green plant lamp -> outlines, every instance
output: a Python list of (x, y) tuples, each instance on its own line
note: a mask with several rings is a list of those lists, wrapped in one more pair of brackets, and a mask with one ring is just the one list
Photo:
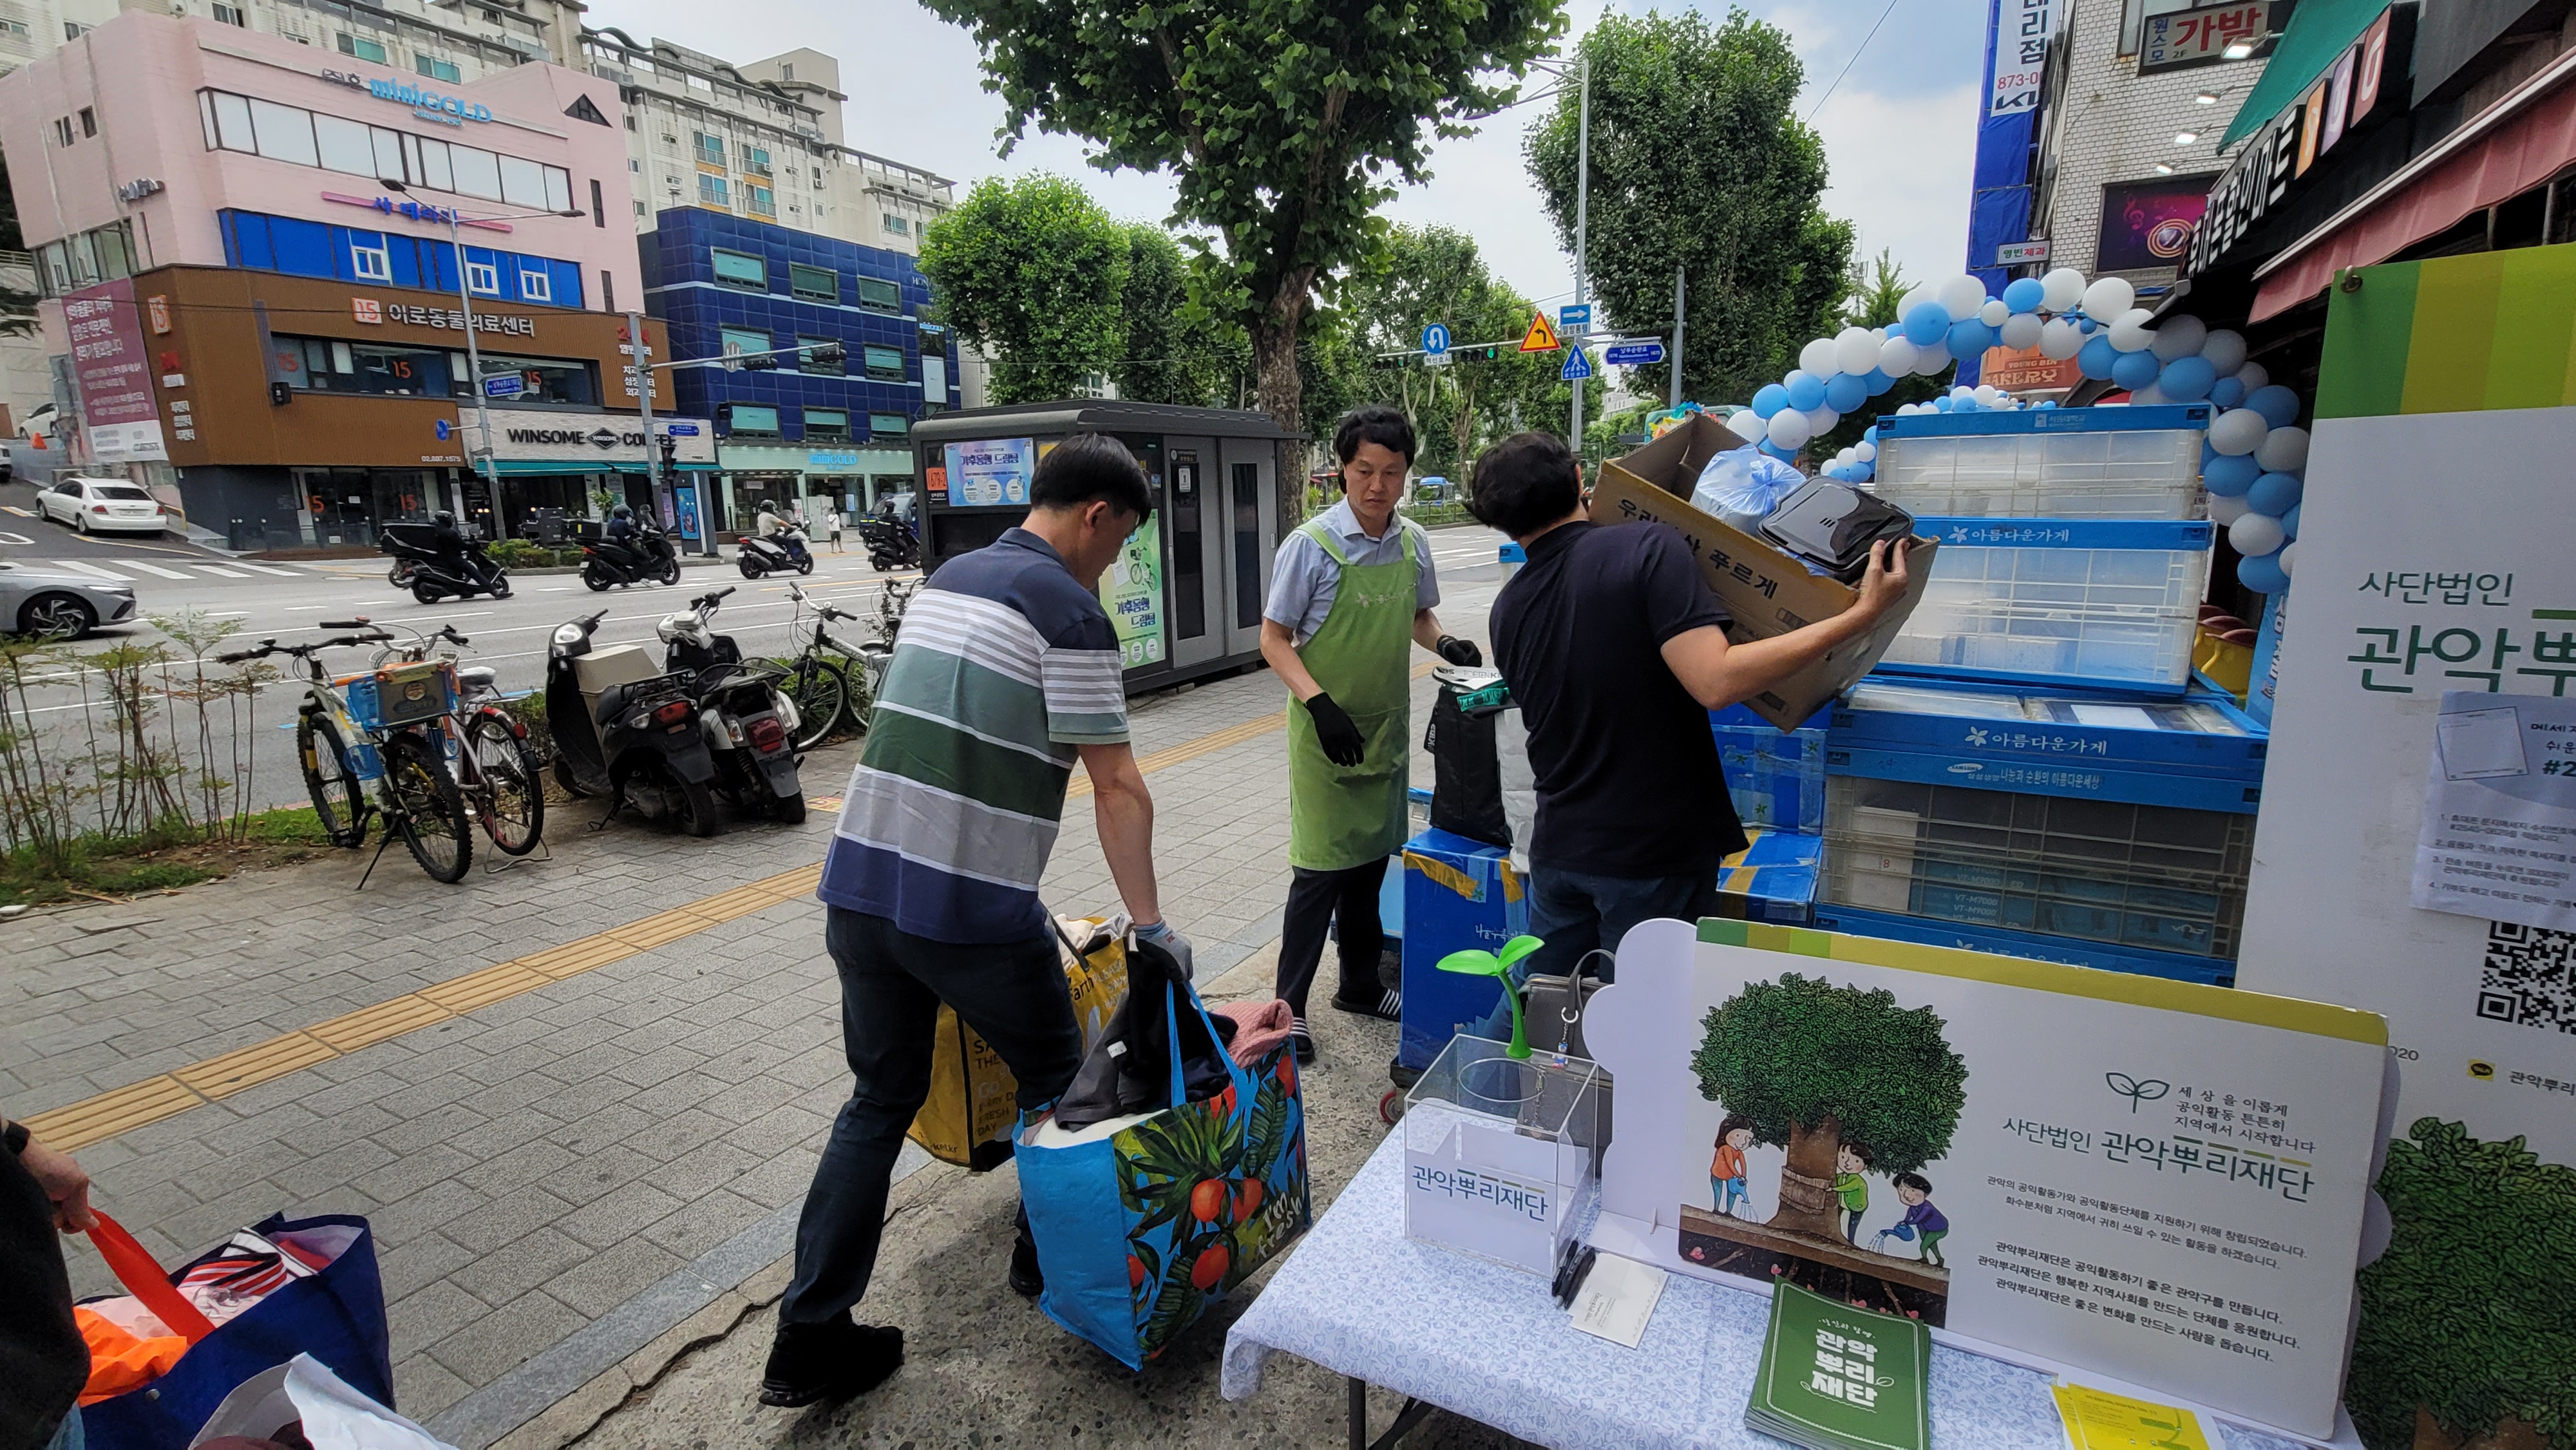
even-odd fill
[(1543, 945), (1542, 939), (1523, 934), (1508, 940), (1499, 952), (1471, 949), (1447, 954), (1436, 963), (1438, 970), (1471, 975), (1485, 975), (1497, 978), (1512, 1014), (1512, 1035), (1506, 1055), (1513, 1059), (1528, 1059), (1532, 1053), (1527, 1041), (1523, 1004), (1510, 974), (1513, 966)]

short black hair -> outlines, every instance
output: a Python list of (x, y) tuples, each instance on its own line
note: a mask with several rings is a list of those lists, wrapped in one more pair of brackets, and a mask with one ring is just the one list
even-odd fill
[(1105, 500), (1117, 511), (1131, 514), (1140, 522), (1151, 515), (1153, 503), (1147, 480), (1136, 458), (1123, 442), (1106, 434), (1087, 431), (1070, 434), (1048, 450), (1037, 466), (1028, 493), (1032, 508), (1079, 508), (1095, 500)]
[(1479, 521), (1517, 539), (1571, 514), (1581, 504), (1582, 480), (1580, 463), (1561, 438), (1542, 432), (1522, 432), (1491, 446), (1478, 458), (1469, 481), (1468, 511)]
[(1376, 443), (1403, 456), (1409, 467), (1417, 455), (1417, 438), (1411, 422), (1401, 410), (1383, 404), (1366, 404), (1353, 409), (1344, 415), (1337, 424), (1334, 439), (1335, 453), (1342, 464), (1349, 464), (1363, 443)]
[(1932, 1191), (1932, 1186), (1928, 1179), (1916, 1172), (1904, 1172), (1895, 1176), (1893, 1182), (1896, 1187), (1911, 1187), (1928, 1196)]
[[(1845, 1140), (1840, 1146), (1851, 1153), (1865, 1168), (1871, 1164), (1871, 1156), (1868, 1150), (1861, 1144)], [(1929, 1191), (1928, 1184), (1925, 1191)]]
[(1738, 1129), (1752, 1130), (1759, 1136), (1759, 1129), (1751, 1117), (1741, 1114), (1729, 1114), (1722, 1122), (1719, 1128), (1716, 1141), (1722, 1144), (1730, 1133)]

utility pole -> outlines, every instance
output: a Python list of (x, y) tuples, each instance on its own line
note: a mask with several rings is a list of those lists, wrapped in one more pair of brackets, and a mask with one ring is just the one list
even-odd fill
[(1681, 264), (1676, 265), (1675, 307), (1671, 351), (1669, 357), (1669, 407), (1677, 409), (1682, 405), (1684, 392), (1682, 368), (1685, 316), (1685, 267)]
[(626, 314), (632, 372), (639, 401), (646, 459), (650, 505), (658, 512), (663, 499), (658, 444), (653, 433), (652, 393), (654, 378), (650, 361), (644, 313), (631, 309)]
[[(1574, 301), (1579, 307), (1588, 300), (1586, 261), (1588, 230), (1589, 61), (1587, 56), (1580, 58), (1578, 146), (1576, 265), (1574, 284)], [(1580, 459), (1583, 448), (1584, 380), (1578, 378), (1572, 381), (1569, 443)], [(1569, 346), (1579, 349), (1582, 345), (1580, 337), (1567, 339)]]
[(453, 255), (458, 271), (459, 293), (465, 325), (467, 355), (477, 418), (480, 446), (477, 462), (487, 484), (487, 494), (497, 531), (502, 503), (497, 477), (487, 395), (479, 357), (465, 254), (462, 247), (459, 217), (455, 208), (443, 208), (450, 231)]

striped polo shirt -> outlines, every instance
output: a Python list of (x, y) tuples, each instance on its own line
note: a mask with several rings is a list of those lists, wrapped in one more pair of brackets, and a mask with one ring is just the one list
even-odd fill
[(888, 918), (902, 931), (941, 942), (969, 944), (1021, 941), (1049, 929), (1038, 895), (1079, 746), (1128, 740), (1120, 654), (1112, 626), (1097, 598), (1078, 583), (1050, 544), (1015, 527), (993, 544), (945, 563), (908, 607), (824, 866), (818, 894), (827, 904)]

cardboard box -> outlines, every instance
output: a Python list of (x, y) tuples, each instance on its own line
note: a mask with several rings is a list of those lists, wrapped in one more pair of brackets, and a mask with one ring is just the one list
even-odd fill
[[(1703, 572), (1734, 619), (1729, 638), (1737, 643), (1771, 638), (1847, 611), (1858, 599), (1856, 588), (1809, 572), (1800, 561), (1690, 505), (1688, 499), (1703, 466), (1719, 452), (1743, 445), (1716, 417), (1698, 413), (1646, 447), (1602, 465), (1592, 504), (1592, 518), (1603, 525), (1653, 520), (1674, 525), (1691, 545)], [(1928, 588), (1937, 543), (1918, 538), (1908, 557), (1909, 583), (1903, 598), (1865, 635), (1843, 645), (1744, 704), (1769, 724), (1791, 731), (1878, 663)]]
[(1732, 919), (1805, 926), (1811, 918), (1823, 852), (1823, 839), (1817, 834), (1778, 830), (1749, 831), (1749, 847), (1723, 861), (1718, 880), (1719, 899), (1715, 915)]

